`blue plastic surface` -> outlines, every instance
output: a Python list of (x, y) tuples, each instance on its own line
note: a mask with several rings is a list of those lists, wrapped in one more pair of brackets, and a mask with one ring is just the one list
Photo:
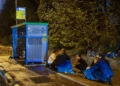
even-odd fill
[(72, 69), (72, 65), (70, 61), (68, 59), (64, 64), (58, 65), (57, 64), (58, 72), (69, 73), (74, 74), (74, 71)]

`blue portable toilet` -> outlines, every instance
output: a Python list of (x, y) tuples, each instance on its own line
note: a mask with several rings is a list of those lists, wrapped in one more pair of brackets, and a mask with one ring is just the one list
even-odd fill
[(13, 55), (14, 59), (16, 59), (20, 56), (24, 58), (25, 60), (26, 66), (29, 63), (40, 63), (38, 62), (42, 63), (46, 61), (47, 62), (48, 45), (48, 23), (34, 22), (24, 22), (26, 23), (19, 24), (11, 27), (12, 29), (12, 39)]

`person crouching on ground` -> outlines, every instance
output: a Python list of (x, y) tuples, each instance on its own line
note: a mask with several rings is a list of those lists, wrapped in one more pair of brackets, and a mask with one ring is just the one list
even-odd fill
[(58, 65), (63, 64), (67, 61), (65, 60), (70, 60), (70, 58), (67, 54), (65, 49), (63, 47), (59, 52), (60, 53), (56, 56), (55, 63)]
[(103, 83), (108, 82), (111, 86), (112, 84), (112, 79), (113, 73), (112, 68), (111, 68), (108, 60), (104, 58), (106, 56), (104, 54), (100, 54), (99, 57), (100, 58), (94, 66), (90, 67), (90, 69), (87, 69), (84, 73), (86, 78), (93, 80), (95, 80), (99, 81)]
[(58, 72), (71, 73), (73, 74), (72, 67), (72, 65), (70, 61), (70, 58), (66, 52), (66, 51), (63, 47), (60, 51), (60, 52), (57, 56), (55, 61), (56, 67), (57, 65)]
[(77, 62), (76, 68), (80, 70), (82, 74), (84, 71), (85, 71), (88, 65), (86, 61), (81, 57), (81, 54), (79, 54), (76, 56), (78, 61)]
[(57, 70), (56, 67), (54, 60), (55, 60), (57, 55), (59, 51), (60, 50), (54, 50), (52, 54), (49, 56), (48, 63), (50, 68), (54, 70)]

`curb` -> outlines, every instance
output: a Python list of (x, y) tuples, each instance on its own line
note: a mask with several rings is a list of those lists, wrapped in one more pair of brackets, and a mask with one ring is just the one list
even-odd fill
[(44, 67), (45, 69), (58, 75), (59, 76), (60, 76), (69, 80), (77, 83), (84, 86), (89, 86), (89, 85), (84, 83), (77, 80), (72, 79), (72, 78), (60, 73), (54, 71), (48, 68)]

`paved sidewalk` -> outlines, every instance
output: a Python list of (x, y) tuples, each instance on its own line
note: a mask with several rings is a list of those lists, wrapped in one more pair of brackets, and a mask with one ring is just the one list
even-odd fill
[(4, 66), (4, 68), (6, 71), (6, 73), (10, 80), (11, 78), (11, 81), (14, 81), (18, 83), (19, 85), (17, 86), (87, 86), (86, 84), (78, 82), (73, 79), (71, 79), (71, 78), (64, 75), (63, 74), (54, 72), (40, 65), (36, 66), (23, 66), (19, 64), (13, 59), (9, 59), (8, 60), (9, 56), (1, 56), (0, 59), (0, 65)]

